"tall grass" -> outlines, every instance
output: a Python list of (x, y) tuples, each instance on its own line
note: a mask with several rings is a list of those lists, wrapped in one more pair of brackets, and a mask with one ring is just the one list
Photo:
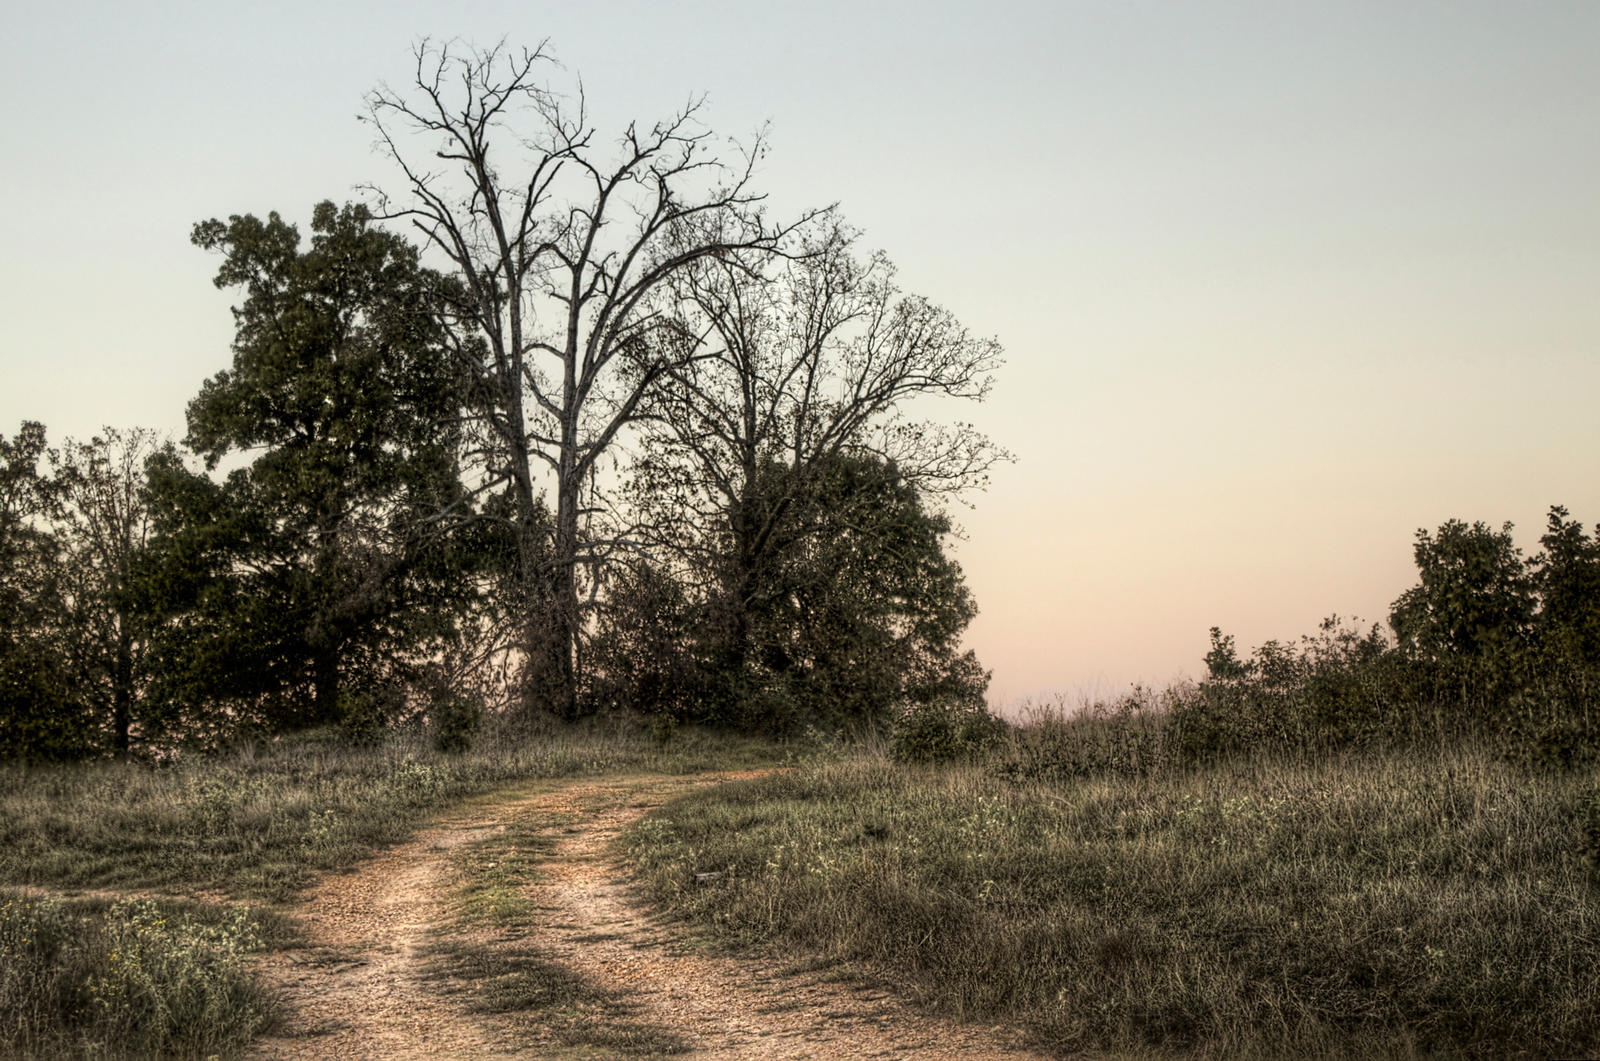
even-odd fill
[(489, 735), (464, 754), (440, 754), (422, 740), (397, 740), (379, 748), (352, 748), (335, 743), (298, 740), (261, 744), (226, 757), (186, 759), (166, 766), (108, 762), (40, 768), (0, 767), (0, 884), (221, 892), (230, 895), (279, 901), (290, 899), (319, 872), (347, 867), (378, 847), (404, 839), (430, 811), (468, 795), (517, 781), (625, 771), (691, 772), (734, 761), (767, 761), (782, 753), (774, 745), (684, 733), (665, 745), (632, 726), (598, 726), (525, 736)]
[[(1028, 743), (1068, 737), (1030, 734), (989, 753), (986, 765), (923, 767), (870, 756), (689, 796), (643, 820), (626, 840), (644, 883), (659, 901), (740, 941), (796, 947), (885, 975), (954, 1016), (1021, 1021), (1052, 1051), (1197, 1052), (1204, 1056), (1596, 1055), (1600, 1050), (1600, 890), (1583, 851), (1596, 774), (1528, 775), (1487, 752), (1468, 749), (1352, 752), (1315, 759), (1265, 755), (1237, 758), (1200, 770), (1142, 767), (1135, 732), (1133, 769), (1028, 773), (1017, 765), (1061, 760)], [(1081, 731), (1102, 749), (1117, 747), (1114, 722)]]

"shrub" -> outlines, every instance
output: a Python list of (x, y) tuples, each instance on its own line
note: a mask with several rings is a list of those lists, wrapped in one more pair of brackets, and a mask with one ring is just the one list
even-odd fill
[(241, 1048), (270, 1018), (270, 1004), (250, 979), (245, 968), (246, 954), (260, 947), (259, 929), (242, 907), (220, 921), (167, 913), (150, 900), (121, 901), (98, 915), (74, 914), (59, 900), (13, 898), (0, 905), (0, 1053), (51, 1056), (77, 1051), (92, 1056), (205, 1056)]
[(1315, 637), (1302, 637), (1298, 645), (1271, 640), (1260, 646), (1250, 658), (1241, 660), (1234, 651), (1233, 638), (1211, 628), (1212, 647), (1205, 657), (1209, 675), (1191, 694), (1172, 700), (1174, 748), (1181, 758), (1195, 763), (1238, 752), (1313, 752), (1329, 748), (1369, 746), (1395, 736), (1407, 725), (1406, 713), (1415, 709), (1418, 698), (1405, 682), (1406, 672), (1377, 625), (1364, 632), (1333, 616), (1324, 621)]
[(63, 761), (86, 757), (95, 751), (93, 730), (79, 690), (75, 688), (60, 661), (39, 646), (27, 644), (8, 645), (0, 639), (0, 760)]
[(339, 730), (344, 741), (358, 747), (376, 747), (384, 742), (390, 725), (405, 709), (405, 692), (397, 686), (381, 686), (341, 694)]
[(441, 752), (457, 754), (467, 751), (471, 746), (480, 726), (481, 712), (479, 706), (472, 698), (460, 693), (446, 694), (435, 705), (432, 712), (433, 742), (436, 749)]
[(1025, 707), (1023, 721), (1011, 730), (1011, 739), (991, 760), (991, 768), (999, 775), (1015, 781), (1042, 779), (1057, 781), (1103, 775), (1144, 776), (1170, 766), (1173, 760), (1171, 714), (1180, 700), (1196, 695), (1193, 685), (1176, 685), (1160, 693), (1139, 685), (1114, 701), (1097, 701), (1071, 708), (1062, 700)]
[(1004, 722), (992, 714), (980, 703), (969, 701), (940, 700), (926, 703), (915, 703), (906, 708), (892, 723), (891, 740), (894, 756), (898, 761), (932, 763), (945, 762), (974, 757), (996, 743), (1007, 728)]

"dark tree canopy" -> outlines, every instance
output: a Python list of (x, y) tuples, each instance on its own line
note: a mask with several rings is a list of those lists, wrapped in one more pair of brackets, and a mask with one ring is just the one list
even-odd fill
[(1001, 359), (997, 342), (970, 334), (949, 312), (899, 288), (884, 256), (859, 254), (854, 235), (830, 215), (809, 226), (795, 256), (769, 258), (759, 270), (741, 262), (705, 261), (679, 275), (662, 307), (702, 337), (693, 357), (669, 368), (647, 399), (648, 426), (632, 469), (633, 535), (641, 548), (680, 577), (706, 608), (718, 673), (729, 688), (713, 699), (729, 704), (776, 689), (773, 712), (784, 713), (786, 699), (838, 720), (880, 718), (900, 704), (945, 694), (967, 701), (980, 694), (987, 677), (957, 646), (973, 609), (958, 569), (943, 556), (941, 541), (951, 525), (930, 503), (982, 484), (991, 466), (1008, 456), (971, 427), (916, 420), (913, 404), (925, 396), (981, 400)]
[(1435, 534), (1419, 529), (1414, 552), (1420, 582), (1395, 601), (1390, 618), (1401, 650), (1419, 660), (1456, 669), (1464, 680), (1476, 683), (1492, 680), (1489, 671), (1511, 658), (1528, 638), (1537, 605), (1534, 584), (1522, 555), (1512, 539), (1512, 527), (1508, 522), (1498, 532), (1482, 522), (1470, 524), (1450, 519)]
[(59, 490), (41, 466), (47, 451), (44, 425), (28, 420), (9, 440), (0, 435), (0, 758), (68, 758), (83, 754), (92, 746), (92, 722), (84, 690), (61, 648), (73, 638), (60, 542), (52, 532), (52, 523), (60, 512)]
[(234, 453), (251, 459), (217, 482), (189, 470), (170, 452), (151, 468), (163, 568), (153, 579), (155, 607), (171, 615), (164, 668), (180, 691), (206, 684), (236, 700), (272, 701), (278, 721), (330, 721), (337, 718), (341, 676), (352, 666), (404, 655), (423, 633), (412, 614), (421, 601), (442, 591), (428, 580), (430, 562), (440, 557), (451, 516), (466, 504), (457, 472), (462, 384), (443, 346), (441, 305), (450, 294), (447, 280), (419, 265), (415, 247), (374, 225), (365, 208), (324, 202), (313, 211), (311, 244), (302, 251), (298, 230), (274, 213), (264, 221), (248, 215), (196, 225), (194, 243), (224, 255), (216, 285), (240, 290), (233, 368), (213, 376), (189, 406), (189, 444), (213, 469)]
[(772, 464), (758, 489), (793, 498), (776, 533), (776, 539), (749, 589), (748, 655), (754, 668), (787, 681), (811, 713), (828, 722), (883, 721), (900, 704), (948, 699), (980, 702), (988, 678), (959, 641), (977, 610), (958, 566), (943, 553), (942, 539), (951, 530), (947, 518), (927, 511), (915, 487), (891, 465), (874, 458), (839, 456), (810, 466), (801, 485), (787, 481), (796, 473), (789, 467)]
[(1536, 628), (1540, 642), (1547, 650), (1574, 662), (1589, 665), (1600, 665), (1600, 527), (1593, 536), (1586, 536), (1582, 524), (1571, 519), (1565, 507), (1555, 506), (1549, 512), (1546, 532), (1540, 539), (1543, 551), (1535, 560), (1535, 583), (1541, 603)]
[(52, 474), (62, 502), (56, 529), (64, 551), (70, 620), (77, 633), (67, 652), (96, 719), (109, 727), (111, 744), (119, 754), (132, 749), (135, 723), (150, 729), (146, 715), (144, 658), (148, 635), (136, 605), (138, 573), (144, 562), (150, 523), (145, 497), (145, 464), (159, 449), (154, 430), (107, 428), (87, 442), (69, 441), (59, 454), (51, 454)]
[(927, 510), (918, 491), (893, 465), (870, 456), (835, 456), (799, 470), (775, 461), (760, 468), (750, 496), (764, 507), (783, 497), (782, 515), (773, 521), (756, 563), (747, 567), (734, 551), (731, 532), (722, 528), (723, 552), (699, 578), (674, 577), (652, 564), (635, 565), (607, 593), (611, 606), (596, 639), (598, 679), (615, 699), (686, 718), (779, 732), (810, 722), (831, 726), (880, 723), (908, 703), (981, 704), (988, 676), (959, 640), (977, 610), (958, 567), (942, 550), (950, 525), (944, 516)]

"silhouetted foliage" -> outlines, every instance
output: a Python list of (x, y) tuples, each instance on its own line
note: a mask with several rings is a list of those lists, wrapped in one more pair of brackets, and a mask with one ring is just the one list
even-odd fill
[(703, 653), (704, 613), (690, 600), (683, 585), (652, 564), (642, 562), (616, 570), (606, 592), (606, 606), (600, 614), (590, 640), (588, 669), (590, 676), (589, 703), (598, 710), (647, 710), (666, 726), (703, 715), (710, 667)]
[(1541, 554), (1525, 561), (1511, 538), (1512, 528), (1450, 520), (1433, 533), (1419, 530), (1414, 551), (1420, 582), (1396, 600), (1391, 615), (1393, 644), (1376, 625), (1365, 632), (1328, 620), (1316, 638), (1303, 638), (1297, 647), (1270, 640), (1241, 660), (1232, 637), (1212, 628), (1206, 679), (1174, 708), (1172, 737), (1183, 757), (1204, 758), (1253, 749), (1304, 751), (1379, 743), (1436, 742), (1467, 738), (1497, 743), (1507, 756), (1531, 764), (1567, 768), (1593, 761), (1600, 751), (1600, 539), (1588, 537), (1563, 507), (1553, 507)]
[(1191, 695), (1177, 701), (1172, 735), (1180, 755), (1193, 759), (1247, 750), (1290, 751), (1367, 744), (1390, 737), (1398, 716), (1391, 712), (1392, 675), (1388, 641), (1376, 624), (1364, 632), (1334, 616), (1324, 620), (1316, 637), (1302, 637), (1297, 645), (1269, 640), (1244, 660), (1237, 655), (1232, 637), (1212, 627), (1210, 651), (1206, 654), (1207, 676)]
[(94, 722), (85, 687), (71, 666), (65, 650), (74, 636), (62, 548), (52, 529), (61, 512), (59, 487), (40, 467), (47, 453), (45, 427), (29, 420), (9, 440), (0, 435), (0, 759), (66, 759), (88, 754), (95, 746)]
[(697, 657), (707, 684), (704, 710), (725, 722), (781, 729), (802, 722), (884, 722), (904, 704), (980, 700), (987, 677), (974, 658), (957, 651), (958, 636), (972, 616), (971, 600), (939, 543), (951, 525), (930, 503), (983, 483), (990, 467), (1008, 456), (971, 427), (911, 420), (906, 406), (926, 394), (981, 401), (1001, 358), (997, 342), (972, 335), (948, 312), (897, 287), (893, 267), (883, 255), (861, 255), (853, 232), (828, 215), (798, 233), (795, 254), (764, 260), (704, 260), (678, 274), (661, 308), (704, 339), (699, 355), (669, 367), (644, 404), (649, 429), (633, 466), (631, 489), (639, 537), (701, 604)]
[(146, 461), (158, 451), (156, 432), (146, 429), (121, 430), (108, 427), (87, 442), (68, 441), (61, 452), (51, 454), (52, 473), (61, 501), (55, 530), (61, 545), (69, 611), (68, 622), (76, 634), (65, 645), (68, 661), (89, 700), (91, 711), (117, 753), (128, 754), (135, 742), (135, 730), (147, 728), (145, 656), (149, 632), (137, 606), (137, 576), (144, 562), (150, 523), (144, 492)]
[(803, 487), (785, 481), (792, 472), (777, 465), (769, 468), (772, 477), (764, 486), (793, 498), (775, 534), (776, 542), (746, 593), (748, 649), (741, 655), (756, 676), (781, 676), (804, 703), (807, 715), (827, 723), (887, 721), (893, 711), (906, 703), (981, 703), (988, 676), (959, 647), (959, 638), (977, 610), (957, 565), (943, 554), (941, 538), (951, 529), (945, 517), (925, 511), (916, 491), (893, 467), (877, 459), (841, 457), (812, 466)]
[(1419, 530), (1414, 554), (1421, 582), (1396, 600), (1390, 618), (1402, 656), (1438, 685), (1438, 695), (1451, 697), (1465, 709), (1505, 697), (1514, 686), (1516, 669), (1529, 645), (1537, 602), (1534, 580), (1512, 537), (1509, 522), (1496, 532), (1481, 521), (1470, 525), (1451, 519), (1434, 534)]
[(341, 682), (351, 671), (377, 676), (451, 628), (450, 598), (457, 573), (446, 543), (455, 517), (467, 514), (457, 468), (461, 382), (441, 343), (441, 308), (449, 282), (419, 265), (415, 248), (373, 225), (365, 208), (322, 203), (313, 211), (311, 245), (302, 251), (298, 231), (274, 213), (264, 222), (250, 215), (196, 225), (194, 243), (224, 255), (216, 285), (241, 288), (233, 368), (210, 378), (189, 407), (189, 444), (213, 471), (230, 454), (251, 452), (252, 460), (218, 480), (188, 469), (174, 449), (163, 452), (150, 465), (150, 495), (158, 531), (145, 601), (160, 621), (161, 692), (180, 715), (191, 705), (225, 701), (236, 719), (275, 727), (338, 722)]
[(1585, 536), (1582, 524), (1570, 519), (1566, 508), (1554, 505), (1549, 513), (1546, 533), (1540, 539), (1544, 551), (1534, 559), (1534, 585), (1541, 603), (1534, 627), (1538, 643), (1545, 650), (1566, 661), (1587, 666), (1600, 665), (1600, 527), (1594, 537)]

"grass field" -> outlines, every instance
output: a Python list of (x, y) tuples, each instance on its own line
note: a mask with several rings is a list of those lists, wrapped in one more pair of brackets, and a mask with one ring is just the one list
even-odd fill
[(798, 949), (896, 983), (945, 1012), (972, 1019), (1021, 1021), (1053, 1052), (1197, 1053), (1203, 1056), (1600, 1056), (1600, 891), (1582, 839), (1597, 777), (1524, 775), (1487, 754), (1463, 751), (1351, 754), (1314, 762), (1247, 758), (1201, 771), (1159, 770), (1074, 779), (1015, 781), (1016, 749), (993, 749), (988, 766), (909, 766), (866, 755), (690, 796), (646, 818), (627, 839), (639, 872), (658, 901), (736, 944)]
[[(233, 1053), (273, 1022), (273, 1005), (249, 976), (248, 954), (292, 940), (293, 926), (272, 908), (292, 900), (319, 873), (346, 868), (377, 848), (404, 839), (439, 808), (516, 781), (631, 771), (686, 773), (734, 762), (770, 762), (784, 753), (771, 743), (685, 734), (665, 747), (633, 726), (593, 727), (516, 739), (483, 739), (464, 755), (442, 755), (417, 739), (364, 750), (316, 740), (277, 741), (218, 758), (192, 758), (165, 765), (107, 762), (40, 768), (0, 767), (0, 1057), (203, 1057)], [(137, 896), (120, 902), (96, 892)], [(60, 897), (55, 892), (80, 890), (88, 896)]]
[[(641, 880), (660, 904), (733, 947), (773, 948), (794, 961), (837, 964), (842, 975), (883, 979), (951, 1016), (1022, 1024), (1051, 1053), (1100, 1051), (1141, 1056), (1594, 1056), (1600, 1052), (1600, 774), (1532, 772), (1472, 748), (1248, 757), (1188, 768), (1157, 754), (1160, 721), (1147, 714), (1009, 734), (970, 762), (941, 766), (900, 764), (879, 749), (831, 745), (780, 774), (697, 793), (648, 816), (624, 838)], [(306, 739), (161, 766), (114, 763), (0, 772), (0, 1055), (226, 1057), (274, 1022), (273, 1004), (250, 979), (248, 955), (293, 940), (295, 926), (275, 911), (312, 879), (406, 836), (439, 808), (522, 780), (627, 772), (677, 773), (784, 761), (785, 748), (684, 733), (664, 746), (632, 727), (611, 727), (482, 742), (466, 755), (442, 755), (414, 742), (361, 751)], [(628, 1021), (628, 1000), (596, 993), (547, 960), (520, 887), (547, 840), (532, 826), (461, 848), (455, 909), (460, 921), (518, 935), (518, 947), (494, 952), (445, 937), (431, 957), (441, 990), (479, 983), (472, 1005), (533, 1020), (574, 1022), (554, 1040), (592, 1044), (588, 1025), (607, 1024), (634, 1049), (681, 1050)], [(155, 894), (120, 901), (97, 891)]]
[(772, 743), (686, 735), (664, 746), (635, 727), (595, 727), (522, 737), (481, 740), (464, 755), (439, 754), (422, 742), (399, 739), (370, 750), (306, 740), (272, 742), (225, 757), (186, 759), (165, 767), (112, 761), (44, 768), (0, 767), (0, 885), (156, 890), (190, 894), (197, 890), (235, 898), (280, 901), (292, 898), (318, 872), (345, 868), (378, 847), (405, 838), (429, 812), (469, 795), (517, 780), (570, 777), (628, 770), (687, 773), (735, 762), (771, 762), (783, 753)]

